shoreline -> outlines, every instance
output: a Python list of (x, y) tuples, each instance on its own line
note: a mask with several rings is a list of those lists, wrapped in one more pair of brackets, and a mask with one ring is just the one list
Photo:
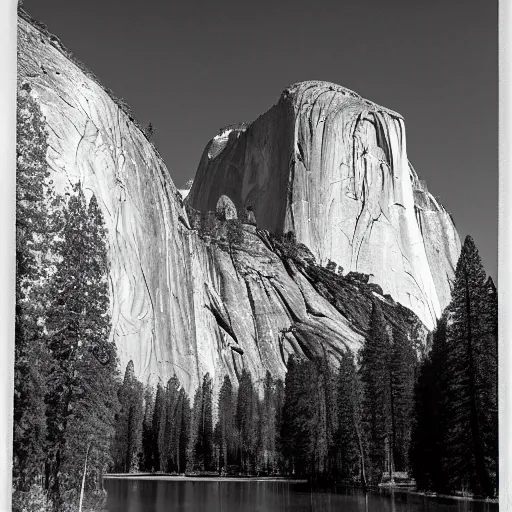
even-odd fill
[(462, 501), (499, 504), (499, 498), (489, 498), (453, 495), (439, 494), (434, 492), (420, 491), (413, 488), (396, 487), (385, 485), (370, 488), (370, 492), (379, 492), (384, 491), (390, 493), (403, 493), (420, 496), (432, 499), (446, 499)]
[(275, 482), (298, 483), (304, 484), (309, 482), (307, 479), (292, 479), (285, 477), (278, 477), (272, 476), (268, 477), (246, 476), (236, 476), (232, 477), (228, 476), (213, 476), (201, 475), (193, 476), (157, 474), (143, 473), (130, 473), (126, 474), (109, 474), (103, 475), (103, 480), (109, 480), (121, 479), (128, 480), (144, 480), (167, 481), (188, 481), (211, 482)]
[[(217, 476), (199, 475), (195, 476), (141, 473), (113, 473), (104, 475), (103, 480), (144, 480), (155, 481), (184, 482), (188, 481), (197, 482), (274, 482), (284, 482), (294, 484), (308, 484), (308, 479), (297, 479), (280, 476), (269, 476), (265, 477), (251, 476)], [(371, 487), (368, 492), (379, 494), (383, 493), (388, 494), (401, 493), (422, 496), (433, 499), (445, 499), (486, 503), (499, 504), (499, 499), (495, 498), (479, 498), (432, 493), (399, 486), (382, 485), (384, 486)], [(345, 487), (353, 489), (358, 489), (364, 492), (360, 486), (345, 484), (336, 484), (332, 487)]]

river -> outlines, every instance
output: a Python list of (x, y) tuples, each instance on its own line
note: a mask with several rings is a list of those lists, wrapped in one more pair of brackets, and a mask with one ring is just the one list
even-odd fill
[(107, 512), (304, 512), (308, 511), (321, 512), (498, 512), (498, 505), (494, 503), (427, 497), (411, 493), (383, 491), (366, 495), (357, 489), (339, 488), (329, 491), (311, 491), (307, 484), (276, 481), (174, 481), (139, 479), (110, 479), (105, 481), (105, 487), (108, 493), (107, 504)]

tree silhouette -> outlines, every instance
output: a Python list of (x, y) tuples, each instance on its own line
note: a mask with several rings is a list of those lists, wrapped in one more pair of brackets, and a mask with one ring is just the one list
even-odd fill
[(451, 377), (448, 381), (447, 394), (448, 406), (445, 443), (447, 447), (445, 462), (448, 472), (450, 486), (455, 489), (468, 488), (474, 492), (488, 496), (494, 495), (496, 486), (497, 453), (496, 448), (497, 411), (493, 405), (497, 402), (489, 397), (495, 396), (496, 386), (496, 343), (493, 337), (494, 330), (492, 308), (488, 306), (491, 296), (486, 285), (486, 276), (479, 254), (472, 238), (467, 235), (456, 268), (452, 301), (448, 309), (449, 318), (447, 332), (448, 346), (447, 357), (451, 370)]

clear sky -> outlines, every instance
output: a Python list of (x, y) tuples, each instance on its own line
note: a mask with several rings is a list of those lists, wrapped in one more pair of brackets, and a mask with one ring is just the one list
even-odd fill
[(497, 0), (207, 0), (25, 0), (24, 7), (32, 16), (42, 22), (119, 97), (125, 98), (142, 124), (152, 123), (156, 129), (155, 141), (178, 187), (194, 176), (203, 148), (220, 127), (243, 121), (250, 122), (276, 103), (283, 88), (295, 82), (312, 79), (331, 81), (355, 90), (362, 96), (401, 113), (405, 118), (409, 159), (422, 179), (452, 214), (462, 240), (469, 232), (474, 238), (488, 273), (497, 281), (498, 131)]

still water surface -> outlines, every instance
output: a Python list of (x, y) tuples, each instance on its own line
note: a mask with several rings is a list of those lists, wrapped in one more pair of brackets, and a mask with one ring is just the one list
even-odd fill
[(319, 512), (498, 512), (498, 504), (425, 497), (401, 492), (390, 492), (375, 493), (365, 496), (361, 491), (353, 489), (334, 489), (330, 492), (311, 492), (308, 485), (284, 482), (258, 481), (237, 482), (231, 481), (164, 481), (111, 479), (104, 482), (108, 492), (107, 507), (109, 512), (307, 512)]

